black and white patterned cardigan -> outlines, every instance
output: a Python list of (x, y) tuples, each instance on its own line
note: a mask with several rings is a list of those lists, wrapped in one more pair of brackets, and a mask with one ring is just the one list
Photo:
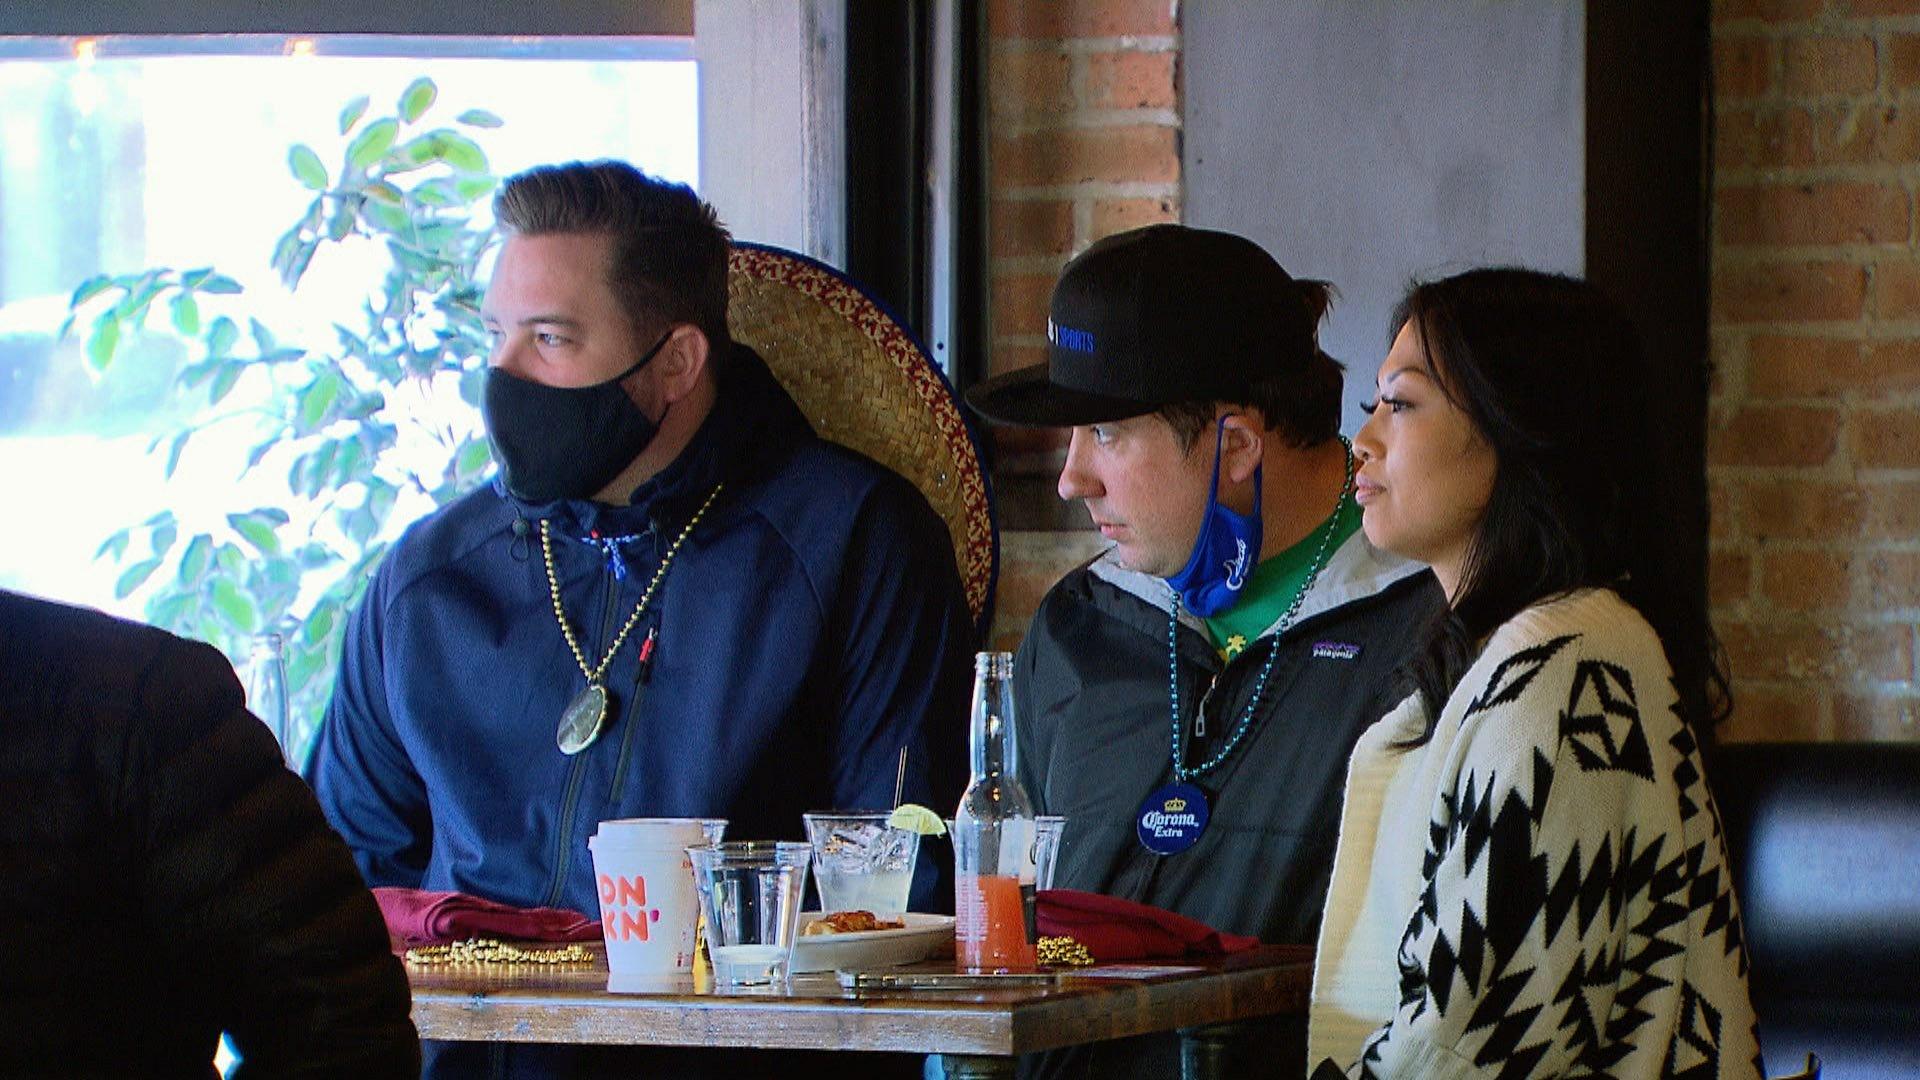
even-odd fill
[(1731, 888), (1719, 819), (1704, 782), (1695, 740), (1677, 714), (1670, 666), (1651, 627), (1613, 591), (1589, 589), (1528, 609), (1498, 629), (1446, 704), (1430, 741), (1414, 749), (1395, 748), (1424, 728), (1425, 708), (1412, 697), (1362, 735), (1350, 761), (1338, 849), (1319, 941), (1310, 1018), (1309, 1061), (1359, 1077), (1541, 1077), (1750, 1078), (1762, 1074), (1742, 928)]

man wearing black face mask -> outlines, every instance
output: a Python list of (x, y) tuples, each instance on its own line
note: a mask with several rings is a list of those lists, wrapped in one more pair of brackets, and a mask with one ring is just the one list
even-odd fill
[[(1221, 232), (1164, 224), (1101, 239), (1066, 266), (1051, 298), (1049, 362), (976, 385), (967, 401), (990, 420), (1073, 429), (1058, 493), (1082, 502), (1112, 548), (1059, 582), (1042, 601), (1014, 662), (1020, 771), (1038, 812), (1067, 817), (1053, 884), (1145, 902), (1269, 944), (1313, 943), (1330, 879), (1346, 763), (1358, 735), (1405, 696), (1392, 677), (1443, 600), (1423, 568), (1372, 548), (1359, 528), (1350, 453), (1339, 433), (1342, 368), (1317, 347), (1317, 326), (1331, 299), (1326, 283), (1296, 280), (1254, 242)], [(1172, 1038), (1140, 1038), (1052, 1053), (1022, 1064), (1026, 1076), (1111, 1079), (1179, 1075), (1178, 1047)], [(1305, 1068), (1304, 1016), (1237, 1040), (1225, 1075), (1285, 1076)]]
[[(728, 236), (694, 192), (610, 161), (539, 168), (507, 180), (494, 205), (505, 238), (481, 312), (494, 340), (481, 408), (500, 474), (496, 482), (416, 523), (381, 566), (350, 626), (337, 686), (308, 774), (371, 884), (466, 892), (509, 904), (599, 911), (586, 840), (604, 818), (726, 817), (729, 838), (800, 838), (804, 810), (890, 806), (903, 749), (906, 800), (948, 807), (965, 780), (962, 730), (969, 684), (969, 617), (944, 526), (909, 482), (816, 436), (759, 356), (727, 333)], [(515, 1051), (512, 1075), (685, 1075), (687, 1062), (638, 1053), (537, 1048)], [(429, 1075), (461, 1075), (487, 1061), (490, 1047), (428, 1046)], [(917, 911), (951, 900), (938, 857), (922, 860), (911, 903)]]

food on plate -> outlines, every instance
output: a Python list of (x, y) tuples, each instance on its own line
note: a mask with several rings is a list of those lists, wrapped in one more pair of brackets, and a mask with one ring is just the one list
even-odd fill
[(829, 934), (863, 932), (867, 931), (904, 929), (904, 922), (878, 919), (872, 912), (863, 910), (830, 912), (808, 924), (802, 933), (807, 936)]

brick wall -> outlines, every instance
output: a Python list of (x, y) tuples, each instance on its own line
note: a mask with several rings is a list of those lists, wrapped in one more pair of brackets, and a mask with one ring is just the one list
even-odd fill
[(1737, 710), (1729, 739), (1920, 739), (1920, 691), (1915, 684), (1915, 618), (1920, 612), (1920, 261), (1916, 248), (1915, 191), (1920, 185), (1920, 0), (1714, 0), (1712, 42), (1716, 86), (1712, 335), (1717, 372), (1709, 435), (1714, 613), (1734, 669)]
[[(1174, 0), (993, 0), (988, 12), (989, 57), (992, 372), (1044, 362), (1046, 307), (1052, 285), (1066, 259), (1104, 235), (1145, 224), (1180, 219), (1178, 45)], [(1086, 523), (1083, 511), (1059, 503), (1052, 493), (1063, 441), (1060, 432), (995, 429), (996, 480), (1003, 531), (1003, 555), (993, 639), (1002, 648), (1017, 642), (1042, 594), (1061, 574), (1100, 548), (1098, 534), (1067, 530)]]
[[(1920, 216), (1920, 0), (1714, 0), (1715, 146), (1712, 344), (1717, 370), (1710, 433), (1714, 613), (1734, 666), (1738, 711), (1724, 738), (1920, 739), (1915, 630), (1920, 608)], [(999, 0), (989, 9), (995, 372), (1042, 359), (1045, 298), (1058, 266), (1093, 239), (1129, 225), (1180, 217), (1178, 31), (1171, 1), (1027, 3)], [(1059, 460), (1057, 438), (998, 431), (1004, 551), (995, 641), (1014, 644), (1045, 587), (1099, 546), (1098, 537), (1038, 523)]]

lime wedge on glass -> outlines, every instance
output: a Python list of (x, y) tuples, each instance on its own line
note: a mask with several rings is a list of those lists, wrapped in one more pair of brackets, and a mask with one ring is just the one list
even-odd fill
[(920, 804), (907, 803), (901, 805), (892, 811), (887, 823), (889, 827), (924, 835), (944, 835), (947, 830), (942, 818), (932, 810)]

